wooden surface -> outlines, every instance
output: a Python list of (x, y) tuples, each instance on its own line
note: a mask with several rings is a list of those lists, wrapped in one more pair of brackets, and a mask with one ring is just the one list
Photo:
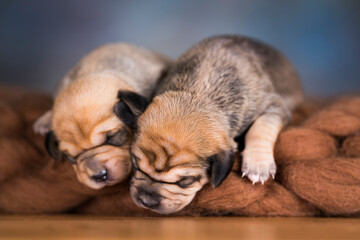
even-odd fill
[(83, 216), (2, 216), (0, 219), (0, 239), (4, 239), (8, 240), (15, 239), (85, 239), (89, 240), (96, 239), (183, 239), (195, 239), (199, 240), (204, 239), (244, 239), (248, 240), (287, 239), (360, 239), (360, 219), (332, 218), (243, 218), (236, 217), (218, 218), (127, 218), (105, 217)]

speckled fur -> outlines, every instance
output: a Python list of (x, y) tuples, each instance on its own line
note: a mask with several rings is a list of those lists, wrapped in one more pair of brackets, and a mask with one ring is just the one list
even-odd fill
[[(202, 187), (209, 182), (216, 188), (223, 181), (231, 168), (234, 152), (238, 146), (233, 139), (239, 136), (252, 125), (246, 136), (246, 145), (243, 155), (243, 172), (253, 183), (260, 182), (264, 183), (270, 176), (274, 177), (276, 169), (273, 154), (273, 147), (277, 136), (283, 125), (289, 120), (291, 111), (302, 99), (301, 86), (296, 72), (288, 60), (278, 51), (267, 45), (246, 37), (226, 35), (212, 37), (201, 41), (180, 56), (160, 86), (154, 99), (139, 119), (137, 136), (131, 152), (136, 156), (134, 162), (139, 167), (132, 180), (131, 193), (134, 200), (139, 206), (144, 206), (161, 213), (171, 213), (179, 210), (188, 204)], [(201, 179), (185, 188), (175, 186), (184, 178)], [(154, 207), (145, 206), (144, 202), (154, 202), (151, 196), (157, 196), (162, 201)]]

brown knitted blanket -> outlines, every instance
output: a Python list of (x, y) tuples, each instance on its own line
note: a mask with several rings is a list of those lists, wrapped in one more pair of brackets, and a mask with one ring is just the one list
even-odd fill
[[(275, 156), (278, 168), (276, 179), (268, 181), (265, 185), (257, 184), (253, 185), (246, 179), (240, 178), (239, 158), (231, 173), (221, 186), (215, 189), (209, 186), (200, 191), (192, 203), (185, 209), (175, 215), (199, 216), (216, 215), (270, 216), (360, 216), (360, 95), (342, 97), (329, 101), (306, 101), (294, 112), (292, 122), (279, 136), (275, 150)], [(46, 95), (1, 87), (0, 92), (0, 213), (70, 213), (128, 216), (157, 216), (153, 212), (139, 208), (132, 202), (129, 193), (129, 187), (127, 182), (98, 191), (92, 190), (78, 183), (70, 162), (56, 162), (47, 155), (43, 146), (44, 139), (33, 134), (31, 127), (33, 122), (44, 112), (50, 108), (52, 103), (51, 99)]]

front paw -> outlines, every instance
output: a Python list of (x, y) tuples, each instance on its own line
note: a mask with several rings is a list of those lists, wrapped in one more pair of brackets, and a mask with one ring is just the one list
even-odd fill
[(276, 165), (274, 160), (273, 151), (268, 152), (261, 149), (245, 149), (242, 154), (242, 177), (247, 176), (252, 183), (254, 184), (258, 182), (264, 183), (270, 176), (275, 177), (276, 169)]

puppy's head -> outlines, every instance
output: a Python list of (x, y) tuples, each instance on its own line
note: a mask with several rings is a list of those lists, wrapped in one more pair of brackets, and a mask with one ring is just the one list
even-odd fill
[(138, 124), (138, 133), (131, 149), (134, 173), (131, 182), (131, 195), (136, 204), (142, 207), (148, 208), (156, 212), (166, 214), (179, 211), (191, 202), (195, 195), (206, 183), (210, 182), (213, 187), (219, 186), (231, 170), (233, 162), (233, 152), (227, 143), (223, 130), (206, 115), (195, 111), (191, 111), (189, 106), (180, 106), (176, 104), (176, 99), (163, 99), (157, 96), (140, 118)]
[(91, 188), (98, 189), (108, 185), (113, 185), (125, 179), (131, 171), (131, 162), (129, 152), (129, 147), (133, 136), (132, 131), (135, 124), (138, 113), (144, 110), (147, 104), (147, 100), (139, 95), (131, 91), (129, 86), (110, 76), (92, 76), (85, 79), (78, 79), (72, 83), (57, 96), (53, 109), (52, 130), (47, 136), (46, 141), (46, 145), (49, 152), (55, 159), (66, 159), (74, 163), (74, 167), (78, 180)]

